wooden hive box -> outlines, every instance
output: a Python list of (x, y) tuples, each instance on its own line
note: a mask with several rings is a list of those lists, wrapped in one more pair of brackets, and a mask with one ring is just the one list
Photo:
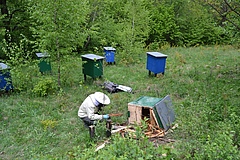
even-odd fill
[(128, 113), (129, 117), (128, 118), (128, 122), (131, 124), (141, 124), (141, 119), (142, 121), (145, 117), (146, 118), (148, 119), (150, 124), (154, 126), (157, 126), (165, 130), (165, 131), (169, 129), (172, 123), (175, 119), (175, 117), (172, 107), (171, 109), (172, 103), (170, 97), (167, 95), (166, 97), (162, 98), (143, 96), (132, 102), (128, 103)]

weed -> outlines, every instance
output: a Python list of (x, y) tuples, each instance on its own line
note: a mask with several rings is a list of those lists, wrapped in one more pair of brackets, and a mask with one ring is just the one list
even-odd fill
[(32, 92), (38, 96), (42, 97), (45, 96), (46, 96), (52, 93), (56, 92), (57, 88), (57, 85), (52, 78), (48, 77), (50, 78), (45, 78), (40, 80), (34, 87), (32, 91)]
[(42, 122), (41, 120), (42, 127), (43, 125), (44, 130), (49, 129), (47, 128), (51, 129), (55, 128), (56, 124), (57, 126), (57, 121), (53, 120), (43, 120)]

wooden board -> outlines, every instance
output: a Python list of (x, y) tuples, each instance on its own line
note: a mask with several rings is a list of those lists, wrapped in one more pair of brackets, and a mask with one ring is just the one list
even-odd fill
[(128, 107), (128, 111), (130, 112), (130, 116), (129, 116), (128, 120), (130, 124), (141, 124), (141, 119), (142, 121), (144, 116), (145, 117), (143, 112), (143, 108), (145, 110), (149, 110), (150, 117), (148, 117), (149, 119), (150, 124), (156, 127), (158, 126), (159, 128), (159, 125), (155, 114), (152, 108), (148, 107), (137, 106), (135, 105), (129, 104)]
[(153, 127), (159, 126), (156, 118), (153, 110), (151, 108), (150, 113), (150, 118), (151, 116), (150, 121), (151, 125), (155, 126)]
[(129, 123), (132, 124), (136, 124), (134, 123), (140, 124), (141, 122), (142, 111), (142, 107), (137, 106), (129, 104), (128, 106), (128, 110), (130, 115), (128, 119)]

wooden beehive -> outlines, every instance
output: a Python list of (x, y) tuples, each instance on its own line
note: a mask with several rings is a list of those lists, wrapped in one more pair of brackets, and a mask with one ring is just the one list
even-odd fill
[(153, 125), (157, 125), (159, 126), (156, 116), (153, 109), (154, 109), (154, 105), (161, 100), (161, 98), (157, 98), (153, 97), (144, 96), (142, 97), (141, 97), (136, 100), (129, 103), (128, 102), (128, 107), (129, 115), (128, 122), (131, 124), (141, 124), (141, 120), (142, 120), (145, 118), (147, 118), (150, 124), (151, 123)]
[(165, 130), (168, 130), (171, 124), (175, 119), (175, 117), (172, 109), (171, 108), (171, 104), (172, 106), (171, 100), (169, 96), (167, 96), (163, 98), (150, 97), (146, 96), (142, 96), (136, 100), (129, 103), (128, 104), (128, 110), (129, 114), (128, 121), (131, 124), (141, 124), (141, 121), (145, 118), (147, 118), (149, 123), (153, 126), (161, 128)]

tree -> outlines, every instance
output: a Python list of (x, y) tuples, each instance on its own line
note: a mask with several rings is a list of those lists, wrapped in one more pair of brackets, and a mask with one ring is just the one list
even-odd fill
[[(0, 6), (1, 10), (0, 23), (1, 30), (0, 35), (1, 39), (5, 41), (8, 46), (12, 44), (19, 44), (23, 37), (23, 34), (25, 38), (30, 39), (31, 39), (32, 35), (32, 33), (29, 28), (30, 26), (30, 16), (28, 12), (27, 13), (28, 1), (26, 0), (18, 0), (12, 1), (0, 0)], [(0, 56), (1, 58), (5, 58), (6, 54), (5, 56), (2, 52), (0, 52)], [(27, 50), (31, 50), (31, 46), (24, 46), (27, 47), (23, 49)], [(7, 48), (3, 43), (1, 47)]]
[(94, 50), (96, 52), (100, 51), (105, 46), (118, 47), (118, 57), (121, 57), (127, 59), (132, 55), (138, 52), (133, 50), (136, 48), (143, 49), (145, 40), (147, 39), (149, 30), (149, 16), (148, 11), (145, 6), (146, 6), (147, 0), (133, 0), (129, 1), (125, 0), (120, 1), (114, 0), (90, 0), (90, 5), (91, 13), (89, 17), (87, 28), (89, 31), (88, 40), (85, 46), (87, 47), (86, 49)]
[(240, 3), (239, 1), (221, 0), (205, 0), (205, 4), (206, 3), (220, 16), (219, 19), (219, 25), (224, 26), (226, 25), (226, 22), (228, 22), (234, 26), (239, 32), (240, 30), (240, 10)]
[(240, 1), (236, 0), (200, 0), (201, 3), (209, 6), (210, 8), (211, 14), (212, 12), (215, 17), (217, 24), (226, 30), (228, 34), (231, 38), (233, 42), (239, 43), (240, 41), (239, 39), (240, 35)]
[(150, 25), (151, 30), (150, 33), (147, 44), (148, 45), (151, 43), (158, 43), (162, 44), (167, 42), (168, 43), (172, 46), (177, 44), (179, 40), (178, 40), (180, 36), (179, 27), (176, 23), (176, 19), (174, 9), (174, 5), (173, 3), (169, 4), (163, 1), (160, 2), (152, 1), (152, 3), (150, 7), (151, 12), (150, 17), (151, 18)]
[[(209, 8), (205, 6), (201, 3), (199, 1), (179, 0), (172, 1), (162, 0), (160, 5), (155, 5), (160, 7), (161, 9), (159, 14), (156, 14), (157, 16), (163, 14), (168, 18), (163, 19), (166, 22), (162, 22), (164, 26), (163, 29), (157, 29), (158, 32), (165, 31), (165, 35), (171, 34), (172, 39), (174, 39), (174, 44), (178, 46), (183, 46), (181, 45), (190, 46), (207, 44), (225, 43), (229, 40), (229, 36), (225, 33), (228, 33), (218, 25), (217, 26), (212, 14), (208, 10)], [(164, 16), (159, 16), (162, 21)], [(169, 42), (169, 40), (166, 41)]]
[[(130, 1), (125, 1), (121, 2), (124, 3), (118, 12), (115, 12), (115, 20), (117, 24), (116, 36), (116, 40), (119, 45), (123, 48), (124, 48), (126, 55), (124, 56), (129, 56), (129, 53), (133, 54), (139, 54), (137, 50), (139, 49), (141, 50), (144, 46), (150, 30), (149, 23), (150, 19), (149, 18), (149, 12), (146, 8), (146, 1), (144, 0), (132, 0)], [(133, 48), (137, 49), (134, 52)], [(121, 5), (116, 5), (116, 7), (120, 6)], [(117, 14), (119, 14), (119, 16), (116, 15)]]
[(222, 28), (218, 26), (213, 18), (213, 16), (208, 12), (208, 8), (195, 1), (180, 0), (180, 1), (175, 2), (175, 12), (177, 21), (177, 25), (178, 25), (182, 34), (182, 38), (183, 44), (188, 46), (201, 45), (208, 44), (206, 45), (220, 43), (225, 43), (224, 38), (227, 39), (228, 36), (222, 36), (226, 34)]
[(28, 8), (31, 13), (32, 17), (37, 22), (33, 24), (32, 30), (37, 40), (36, 47), (43, 52), (48, 52), (52, 57), (57, 59), (58, 63), (58, 82), (59, 88), (61, 85), (61, 70), (60, 72), (61, 64), (61, 59), (64, 54), (68, 54), (75, 50), (79, 46), (83, 46), (84, 42), (87, 37), (87, 34), (85, 29), (86, 17), (89, 13), (88, 0), (83, 0), (79, 1), (73, 0), (63, 1), (65, 0), (55, 0), (51, 1), (45, 0), (40, 1), (32, 1), (32, 7)]

